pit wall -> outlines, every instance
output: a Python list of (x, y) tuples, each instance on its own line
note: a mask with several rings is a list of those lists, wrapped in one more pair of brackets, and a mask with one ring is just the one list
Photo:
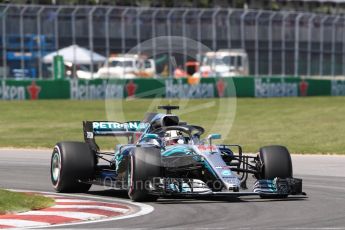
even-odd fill
[(345, 95), (345, 80), (313, 79), (305, 79), (298, 77), (256, 77), (242, 76), (244, 77), (220, 78), (203, 78), (199, 81), (183, 79), (155, 79), (105, 80), (101, 79), (87, 80), (0, 80), (0, 99), (5, 100), (25, 100), (48, 99), (70, 99), (81, 100), (86, 99), (125, 98), (129, 97), (142, 98), (152, 98), (156, 97), (167, 98), (206, 98), (229, 97), (286, 97), (309, 96), (341, 96)]

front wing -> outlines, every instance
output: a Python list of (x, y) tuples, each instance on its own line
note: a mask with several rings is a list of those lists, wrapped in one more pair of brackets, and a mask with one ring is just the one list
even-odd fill
[[(285, 178), (287, 179), (276, 178), (272, 180), (258, 180), (255, 182), (253, 192), (245, 192), (223, 191), (213, 191), (208, 188), (202, 183), (196, 183), (190, 179), (176, 178), (153, 178), (156, 182), (155, 186), (152, 186), (152, 190), (149, 193), (162, 196), (194, 197), (206, 197), (211, 196), (230, 197), (249, 196), (258, 195), (262, 197), (285, 197), (289, 195), (307, 195), (302, 190), (302, 179), (294, 178)], [(157, 179), (160, 181), (157, 184)]]

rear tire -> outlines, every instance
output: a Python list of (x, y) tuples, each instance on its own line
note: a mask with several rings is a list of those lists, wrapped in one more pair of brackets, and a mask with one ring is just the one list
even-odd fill
[(134, 201), (139, 202), (152, 202), (157, 200), (159, 196), (149, 194), (149, 187), (152, 182), (152, 178), (159, 177), (161, 176), (161, 152), (158, 148), (152, 147), (136, 147), (131, 155), (129, 163), (128, 171), (129, 189), (128, 194), (130, 198)]
[(86, 180), (92, 178), (94, 171), (95, 163), (95, 159), (93, 154), (89, 147), (86, 143), (80, 142), (61, 142), (56, 144), (53, 151), (51, 159), (51, 179), (54, 189), (58, 192), (86, 192), (91, 188), (91, 184), (80, 183), (79, 180)]
[[(282, 179), (289, 178), (293, 177), (292, 162), (291, 157), (289, 152), (287, 148), (283, 146), (277, 146), (267, 146), (260, 148), (260, 152), (259, 155), (261, 162), (263, 166), (261, 173), (261, 179), (265, 179), (272, 180), (277, 177)], [(261, 198), (285, 198), (289, 195), (260, 195)]]

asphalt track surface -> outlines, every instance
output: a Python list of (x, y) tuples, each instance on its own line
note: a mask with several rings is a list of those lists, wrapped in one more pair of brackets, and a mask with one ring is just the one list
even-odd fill
[[(294, 155), (293, 160), (295, 177), (303, 178), (304, 191), (308, 194), (308, 198), (291, 198), (284, 200), (277, 200), (261, 199), (254, 197), (209, 200), (165, 199), (160, 199), (155, 203), (147, 203), (155, 208), (152, 213), (138, 217), (107, 222), (71, 226), (70, 228), (97, 228), (101, 229), (110, 228), (175, 228), (188, 229), (192, 228), (229, 229), (249, 228), (256, 229), (322, 229), (326, 228), (339, 229), (345, 229), (345, 156), (304, 156)], [(1, 149), (0, 154), (0, 188), (25, 189), (43, 191), (52, 191), (49, 175), (50, 151), (42, 150), (13, 150)], [(103, 187), (95, 187), (88, 193), (94, 197), (110, 198), (115, 197), (126, 198), (125, 194), (110, 190), (103, 191)]]

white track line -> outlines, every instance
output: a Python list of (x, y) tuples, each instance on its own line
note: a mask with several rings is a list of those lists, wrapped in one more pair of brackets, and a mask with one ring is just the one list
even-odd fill
[(105, 206), (91, 205), (56, 205), (51, 208), (67, 208), (84, 209), (97, 209), (111, 211), (115, 212), (126, 213), (130, 211), (129, 209), (116, 208), (112, 207)]
[(49, 215), (60, 216), (69, 218), (73, 218), (83, 220), (98, 219), (108, 217), (104, 215), (90, 213), (86, 213), (81, 211), (80, 212), (66, 211), (28, 211), (30, 212), (21, 213), (17, 215), (43, 215), (41, 216)]
[(28, 227), (34, 227), (49, 226), (49, 223), (44, 222), (32, 221), (27, 220), (9, 219), (0, 219), (0, 225), (12, 226), (15, 227), (19, 228)]
[[(90, 202), (94, 203), (98, 201), (89, 200), (73, 199), (55, 199), (55, 201), (56, 203), (61, 202), (71, 203), (75, 202), (86, 203), (92, 203)], [(45, 194), (44, 196), (46, 196)], [(99, 203), (101, 203), (100, 201)]]
[[(47, 197), (54, 198), (63, 198), (63, 196), (55, 195), (50, 195), (41, 193), (43, 194), (39, 193), (36, 193), (39, 195), (43, 195)], [(17, 190), (12, 190), (15, 191)]]

